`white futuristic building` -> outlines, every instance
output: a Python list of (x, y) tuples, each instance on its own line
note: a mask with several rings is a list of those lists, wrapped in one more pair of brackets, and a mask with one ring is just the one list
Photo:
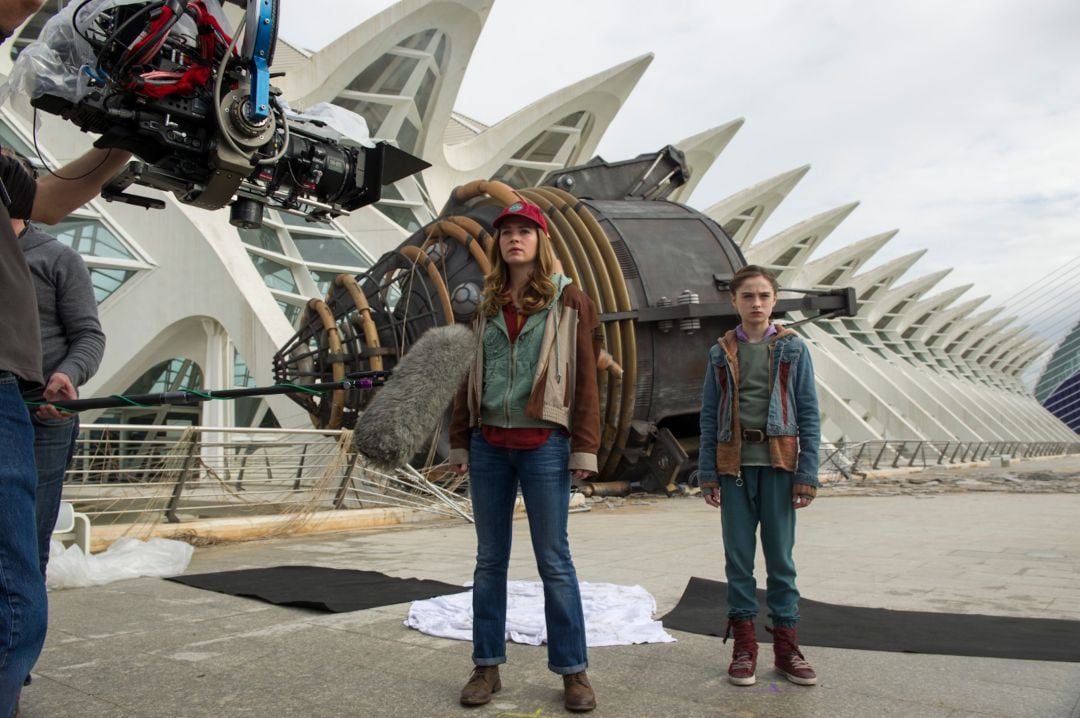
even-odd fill
[[(156, 212), (97, 200), (49, 230), (81, 252), (92, 271), (108, 346), (101, 370), (83, 392), (88, 396), (173, 389), (271, 384), (271, 356), (294, 332), (293, 326), (308, 298), (322, 296), (335, 274), (360, 271), (435, 217), (454, 187), (476, 179), (499, 179), (516, 188), (536, 185), (551, 171), (586, 162), (652, 60), (648, 54), (570, 84), (489, 127), (454, 111), (454, 103), (491, 4), (489, 0), (404, 0), (350, 30), (314, 55), (279, 41), (273, 70), (288, 74), (275, 80), (294, 109), (329, 100), (364, 116), (374, 138), (389, 141), (433, 164), (430, 169), (387, 188), (381, 201), (328, 226), (270, 212), (262, 230), (236, 230), (225, 212), (207, 212), (162, 196), (167, 208)], [(922, 251), (874, 266), (874, 256), (897, 232), (890, 228), (822, 257), (815, 251), (857, 206), (856, 202), (825, 210), (788, 228), (763, 230), (769, 217), (810, 170), (805, 165), (753, 185), (702, 210), (721, 225), (750, 261), (776, 269), (783, 285), (809, 288), (856, 287), (860, 306), (858, 317), (804, 325), (803, 332), (814, 345), (825, 440), (851, 442), (875, 440), (1025, 442), (1078, 442), (1077, 434), (1042, 406), (1018, 379), (1026, 366), (1051, 348), (995, 308), (982, 308), (988, 297), (968, 298), (970, 287), (934, 291), (948, 271), (920, 275), (916, 266)], [(109, 413), (108, 420), (226, 425), (310, 426), (309, 418), (286, 398), (207, 403), (200, 408), (127, 408)], [(672, 144), (684, 153), (693, 175), (670, 199), (684, 202), (744, 122), (739, 118)], [(83, 152), (91, 139), (54, 116), (41, 116), (36, 142), (45, 161), (57, 166)], [(3, 140), (35, 156), (32, 118), (7, 106), (0, 111)], [(18, 35), (16, 49), (34, 37), (53, 8), (51, 3)], [(5, 51), (0, 72), (8, 73), (12, 59)]]

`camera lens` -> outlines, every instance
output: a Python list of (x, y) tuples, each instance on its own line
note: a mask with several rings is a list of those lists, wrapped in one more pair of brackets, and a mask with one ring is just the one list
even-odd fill
[(233, 226), (243, 229), (257, 229), (262, 226), (263, 214), (263, 207), (260, 203), (250, 199), (242, 198), (237, 198), (232, 204), (230, 208), (230, 222)]

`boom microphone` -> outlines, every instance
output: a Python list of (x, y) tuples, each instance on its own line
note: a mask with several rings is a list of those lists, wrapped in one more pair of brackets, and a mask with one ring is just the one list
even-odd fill
[(392, 377), (371, 401), (358, 421), (353, 437), (353, 448), (363, 454), (375, 465), (389, 469), (400, 467), (409, 462), (434, 432), (464, 379), (470, 364), (475, 357), (476, 341), (473, 332), (465, 325), (448, 325), (427, 330), (393, 368)]

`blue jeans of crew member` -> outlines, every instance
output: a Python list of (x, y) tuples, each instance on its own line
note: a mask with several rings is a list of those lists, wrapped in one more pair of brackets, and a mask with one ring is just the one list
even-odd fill
[(721, 476), (721, 508), (728, 594), (729, 617), (737, 619), (754, 619), (758, 612), (754, 566), (757, 533), (759, 525), (767, 572), (766, 601), (773, 626), (789, 627), (797, 624), (799, 593), (795, 585), (796, 572), (792, 555), (796, 525), (795, 510), (792, 504), (793, 473), (764, 466), (741, 466), (741, 477)]
[(47, 600), (44, 580), (39, 567), (34, 503), (37, 479), (33, 450), (33, 432), (30, 419), (15, 377), (8, 372), (0, 372), (0, 717), (6, 718), (13, 713), (16, 699), (24, 680), (38, 657), (44, 640), (47, 620)]
[(34, 440), (34, 452), (38, 475), (36, 498), (36, 523), (40, 569), (44, 577), (48, 563), (51, 537), (55, 525), (61, 500), (64, 477), (74, 454), (80, 424), (77, 416), (60, 419), (43, 419), (33, 416)]
[(570, 551), (567, 531), (570, 488), (568, 465), (570, 453), (569, 438), (555, 431), (544, 445), (531, 451), (494, 447), (487, 443), (478, 429), (473, 431), (470, 450), (470, 487), (478, 544), (473, 591), (473, 662), (481, 666), (497, 665), (506, 662), (507, 571), (510, 557), (514, 505), (519, 484), (524, 499), (535, 558), (543, 585), (549, 670), (562, 675), (577, 673), (588, 668), (584, 618), (579, 586)]

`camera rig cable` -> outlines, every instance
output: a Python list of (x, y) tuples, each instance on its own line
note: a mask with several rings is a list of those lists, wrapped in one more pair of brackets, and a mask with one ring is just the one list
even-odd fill
[(190, 405), (212, 400), (233, 400), (238, 398), (297, 393), (320, 394), (351, 389), (368, 390), (384, 385), (391, 375), (391, 371), (368, 371), (347, 374), (341, 380), (308, 384), (282, 383), (269, 386), (207, 391), (184, 390), (156, 393), (121, 395), (94, 398), (48, 402), (26, 401), (27, 406), (52, 406), (63, 411), (73, 412), (133, 406), (141, 408), (166, 405)]

